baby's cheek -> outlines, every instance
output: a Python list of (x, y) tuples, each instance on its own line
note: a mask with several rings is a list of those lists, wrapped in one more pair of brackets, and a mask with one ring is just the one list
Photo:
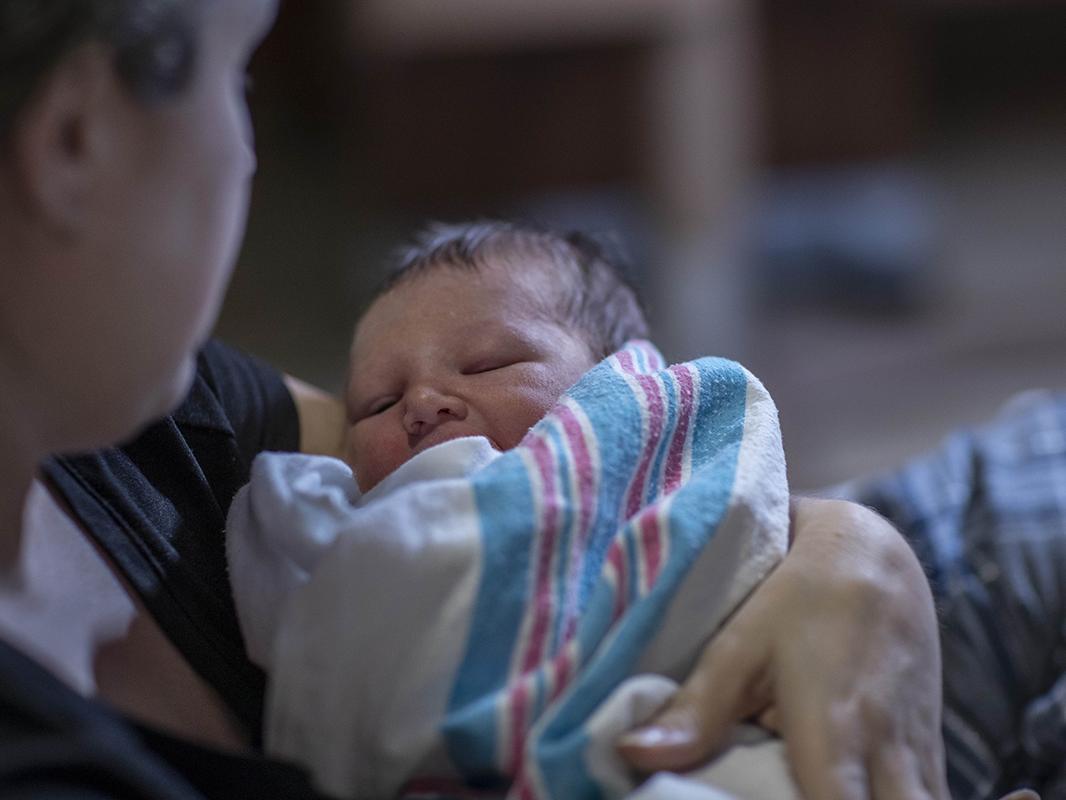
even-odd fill
[(401, 462), (390, 464), (390, 457), (396, 449), (380, 436), (375, 436), (372, 425), (366, 423), (353, 427), (348, 440), (348, 455), (347, 462), (352, 469), (361, 491), (367, 492)]
[(356, 455), (359, 450), (356, 440), (356, 435), (354, 426), (348, 426), (346, 430), (345, 438), (344, 457), (344, 462), (355, 471), (357, 460)]
[(509, 418), (506, 422), (508, 429), (508, 434), (505, 438), (510, 441), (500, 441), (501, 447), (508, 449), (517, 446), (532, 427), (549, 413), (558, 401), (559, 395), (546, 391), (532, 391), (524, 394), (519, 403), (515, 405)]

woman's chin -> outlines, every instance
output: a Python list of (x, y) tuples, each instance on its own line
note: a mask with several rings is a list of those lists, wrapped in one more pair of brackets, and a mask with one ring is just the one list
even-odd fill
[(105, 446), (130, 440), (141, 433), (144, 429), (170, 414), (183, 402), (191, 388), (195, 375), (195, 353), (184, 357), (176, 368), (165, 378), (161, 380), (156, 391), (146, 396), (141, 404), (128, 403), (126, 407), (133, 413), (126, 420), (116, 420), (116, 431), (112, 432), (108, 440), (98, 446)]
[(196, 373), (196, 353), (190, 353), (183, 357), (178, 367), (174, 371), (168, 386), (161, 392), (155, 409), (147, 413), (148, 418), (144, 424), (148, 424), (173, 412), (186, 398), (192, 386)]

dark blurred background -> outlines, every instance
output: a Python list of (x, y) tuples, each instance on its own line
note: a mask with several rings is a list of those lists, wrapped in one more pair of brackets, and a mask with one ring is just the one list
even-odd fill
[(716, 353), (741, 359), (767, 384), (779, 404), (793, 486), (812, 488), (885, 468), (936, 443), (951, 427), (981, 421), (1018, 390), (1066, 385), (1066, 2), (1007, 0), (844, 1), (746, 0), (289, 0), (252, 66), (260, 168), (245, 248), (219, 325), (220, 336), (330, 390), (340, 388), (351, 327), (388, 254), (426, 220), (508, 215), (558, 227), (617, 232), (635, 261), (659, 344), (672, 359)]

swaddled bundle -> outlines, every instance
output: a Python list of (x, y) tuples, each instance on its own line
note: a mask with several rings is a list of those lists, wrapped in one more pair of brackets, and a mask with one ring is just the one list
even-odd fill
[(588, 372), (515, 449), (500, 454), (480, 437), (453, 440), (424, 451), (361, 497), (348, 467), (334, 459), (276, 454), (261, 455), (230, 513), (228, 546), (237, 605), (250, 654), (270, 673), (266, 736), (270, 752), (306, 764), (324, 789), (341, 796), (375, 797), (475, 784), (520, 798), (620, 796), (633, 786), (613, 754), (613, 739), (632, 721), (633, 704), (604, 702), (630, 677), (647, 672), (676, 679), (684, 675), (708, 637), (785, 553), (788, 522), (785, 470), (775, 407), (759, 381), (736, 363), (712, 357), (668, 367), (647, 343), (632, 343)]

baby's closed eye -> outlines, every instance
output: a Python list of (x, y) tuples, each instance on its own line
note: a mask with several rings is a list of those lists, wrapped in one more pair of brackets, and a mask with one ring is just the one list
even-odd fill
[(373, 400), (369, 402), (356, 404), (354, 408), (350, 407), (349, 414), (349, 423), (356, 423), (367, 418), (380, 414), (387, 410), (397, 403), (400, 398), (397, 396), (385, 396)]
[(476, 375), (540, 360), (542, 356), (537, 349), (523, 342), (517, 341), (510, 341), (506, 343), (488, 347), (479, 347), (470, 352), (465, 353), (457, 365), (462, 375)]
[(367, 409), (367, 415), (375, 415), (384, 411), (393, 406), (398, 401), (398, 397), (392, 396), (376, 400), (369, 405)]
[(461, 374), (466, 375), (473, 375), (482, 374), (522, 363), (525, 359), (513, 356), (505, 357), (492, 357), (472, 362), (461, 369)]

